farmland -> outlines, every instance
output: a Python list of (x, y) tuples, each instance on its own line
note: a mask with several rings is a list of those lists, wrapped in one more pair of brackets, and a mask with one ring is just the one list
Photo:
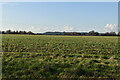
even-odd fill
[(57, 78), (116, 78), (120, 77), (120, 68), (119, 61), (120, 63), (120, 57), (118, 43), (118, 37), (110, 36), (59, 36), (39, 35), (17, 35), (5, 34), (3, 35), (2, 36), (2, 50), (3, 50), (2, 54), (3, 58), (2, 69), (2, 74), (3, 78), (52, 78), (50, 79)]

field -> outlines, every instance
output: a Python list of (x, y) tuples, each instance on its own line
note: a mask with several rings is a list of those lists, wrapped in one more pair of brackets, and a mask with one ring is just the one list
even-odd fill
[(58, 36), (38, 35), (11, 35), (7, 34), (9, 35), (2, 35), (2, 47), (3, 53), (2, 51), (3, 59), (2, 68), (3, 72), (2, 74), (3, 78), (38, 78), (36, 79), (43, 78), (48, 78), (52, 80), (58, 78), (119, 78), (120, 76), (120, 67), (119, 63), (120, 61), (120, 57), (118, 43), (118, 37), (106, 36)]

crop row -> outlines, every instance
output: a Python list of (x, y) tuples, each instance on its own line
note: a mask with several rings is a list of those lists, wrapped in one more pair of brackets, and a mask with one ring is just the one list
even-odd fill
[(51, 54), (33, 53), (29, 53), (23, 52), (25, 53), (18, 53), (12, 52), (10, 53), (6, 52), (4, 53), (3, 54), (3, 73), (3, 77), (6, 78), (13, 78), (11, 77), (18, 78), (48, 78), (46, 77), (53, 78), (72, 78), (89, 77), (100, 77), (115, 78), (120, 77), (119, 72), (120, 66), (118, 65), (120, 60), (117, 56), (108, 56), (100, 55), (102, 56), (94, 55), (84, 55), (86, 54), (76, 55), (71, 54), (67, 55), (61, 54), (60, 55), (56, 54)]

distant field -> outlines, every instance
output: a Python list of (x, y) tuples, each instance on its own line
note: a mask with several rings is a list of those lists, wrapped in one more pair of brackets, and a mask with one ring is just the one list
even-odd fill
[(58, 36), (38, 35), (11, 35), (7, 34), (9, 35), (2, 35), (2, 40), (3, 60), (3, 78), (99, 78), (97, 77), (106, 78), (116, 78), (120, 77), (120, 64), (119, 66), (120, 58), (120, 53), (118, 47), (118, 37), (106, 36)]

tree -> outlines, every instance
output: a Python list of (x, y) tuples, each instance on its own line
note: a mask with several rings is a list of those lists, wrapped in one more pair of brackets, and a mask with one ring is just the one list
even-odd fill
[(109, 35), (111, 36), (115, 36), (117, 34), (114, 32), (110, 32)]
[(88, 34), (88, 35), (93, 36), (95, 35), (95, 32), (94, 31), (90, 31)]
[(11, 30), (7, 30), (6, 32), (7, 34), (11, 34)]
[(93, 33), (96, 35), (94, 36), (99, 36), (99, 33), (97, 32)]
[(2, 31), (2, 34), (5, 34), (5, 31)]
[(33, 34), (33, 32), (29, 31), (28, 30), (28, 34)]
[(23, 34), (27, 34), (27, 32), (25, 31), (23, 31)]

